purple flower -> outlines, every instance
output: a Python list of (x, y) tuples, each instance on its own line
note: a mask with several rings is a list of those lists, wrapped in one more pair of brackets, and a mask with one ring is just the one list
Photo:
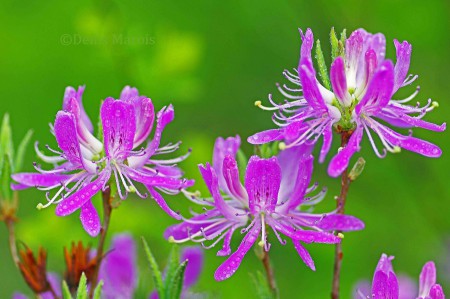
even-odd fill
[[(229, 278), (238, 268), (243, 258), (260, 236), (258, 244), (267, 251), (271, 248), (267, 240), (267, 229), (271, 229), (282, 245), (286, 244), (280, 233), (290, 238), (295, 248), (307, 266), (315, 270), (314, 262), (302, 243), (338, 243), (341, 239), (330, 232), (335, 230), (348, 231), (363, 229), (364, 225), (360, 220), (352, 216), (338, 215), (333, 212), (324, 214), (313, 214), (300, 210), (299, 207), (313, 205), (323, 199), (325, 190), (311, 197), (304, 196), (317, 188), (317, 184), (308, 188), (313, 168), (313, 157), (302, 148), (297, 147), (284, 151), (277, 157), (262, 159), (256, 156), (251, 157), (247, 166), (244, 186), (241, 182), (235, 156), (240, 144), (240, 137), (220, 138), (216, 140), (212, 167), (209, 163), (198, 167), (212, 196), (212, 200), (202, 200), (191, 193), (191, 200), (211, 208), (202, 213), (168, 228), (165, 233), (165, 237), (174, 242), (192, 241), (201, 243), (207, 248), (211, 248), (223, 239), (223, 246), (216, 255), (225, 256), (231, 253), (230, 242), (235, 231), (241, 227), (241, 233), (245, 235), (239, 247), (216, 271), (215, 279), (220, 281)], [(209, 246), (203, 244), (208, 241), (212, 241)]]
[[(181, 263), (187, 260), (188, 262), (184, 273), (184, 277), (181, 295), (180, 298), (184, 299), (191, 298), (197, 298), (189, 290), (192, 286), (196, 284), (199, 278), (202, 271), (203, 267), (204, 258), (202, 249), (198, 247), (192, 246), (194, 247), (184, 247), (181, 252), (180, 263)], [(159, 297), (157, 291), (153, 291), (150, 296), (150, 299), (158, 299)]]
[(115, 235), (110, 246), (110, 252), (106, 254), (102, 262), (99, 272), (99, 281), (102, 280), (104, 284), (102, 288), (102, 299), (127, 298), (132, 298), (138, 282), (136, 254), (136, 245), (131, 235), (125, 234)]
[[(301, 31), (302, 41), (299, 66), (296, 73), (283, 72), (287, 79), (298, 87), (293, 89), (287, 86), (279, 87), (280, 92), (288, 99), (284, 104), (275, 104), (269, 95), (273, 108), (261, 106), (260, 102), (255, 103), (265, 110), (279, 110), (274, 115), (274, 122), (282, 128), (258, 133), (248, 138), (249, 143), (258, 144), (284, 139), (286, 148), (304, 144), (314, 144), (323, 135), (323, 142), (319, 160), (323, 162), (332, 142), (332, 127), (338, 132), (348, 132), (352, 134), (347, 146), (332, 157), (327, 173), (335, 177), (341, 174), (348, 165), (350, 159), (355, 152), (360, 150), (360, 143), (365, 131), (377, 156), (384, 157), (387, 151), (395, 153), (402, 148), (430, 157), (440, 157), (441, 149), (435, 145), (410, 135), (402, 135), (389, 128), (386, 123), (394, 127), (405, 128), (418, 127), (434, 131), (444, 131), (447, 124), (438, 125), (421, 120), (424, 115), (439, 105), (430, 100), (424, 107), (407, 105), (418, 93), (419, 89), (405, 99), (397, 99), (393, 97), (397, 90), (412, 83), (418, 76), (408, 75), (412, 45), (405, 41), (401, 43), (394, 39), (397, 55), (396, 64), (385, 58), (385, 37), (382, 33), (371, 34), (362, 29), (355, 30), (346, 41), (343, 53), (335, 58), (331, 66), (329, 90), (317, 81), (311, 54), (314, 39), (312, 31), (308, 29), (304, 35)], [(379, 137), (383, 150), (379, 150), (373, 137), (373, 132)]]
[[(130, 191), (145, 199), (148, 194), (142, 192), (136, 187), (135, 182), (143, 184), (159, 206), (171, 216), (180, 220), (180, 215), (170, 209), (158, 190), (168, 194), (177, 194), (181, 189), (192, 185), (194, 181), (182, 179), (182, 171), (174, 165), (186, 158), (188, 154), (177, 158), (162, 160), (155, 158), (159, 155), (173, 152), (178, 149), (180, 143), (160, 146), (162, 132), (167, 124), (174, 120), (174, 111), (172, 105), (163, 108), (156, 114), (156, 125), (153, 139), (140, 147), (147, 139), (153, 127), (155, 120), (154, 108), (151, 100), (144, 96), (139, 96), (137, 89), (125, 86), (118, 101), (109, 97), (103, 102), (100, 113), (103, 132), (103, 143), (94, 137), (91, 123), (82, 106), (81, 97), (84, 87), (80, 87), (76, 92), (71, 86), (66, 89), (63, 106), (64, 110), (58, 112), (52, 130), (61, 152), (47, 148), (58, 155), (49, 157), (40, 152), (37, 142), (35, 146), (38, 156), (45, 162), (53, 164), (53, 170), (44, 170), (35, 163), (36, 173), (18, 173), (11, 177), (19, 184), (11, 186), (16, 190), (34, 186), (46, 191), (47, 204), (38, 204), (38, 208), (44, 208), (54, 203), (58, 204), (55, 211), (58, 216), (66, 216), (80, 209), (80, 219), (85, 230), (92, 236), (96, 236), (100, 230), (100, 219), (90, 199), (98, 192), (107, 188), (110, 181), (115, 182), (120, 199), (125, 199)], [(49, 195), (50, 190), (57, 190), (51, 199)]]
[[(392, 266), (393, 257), (382, 254), (375, 271), (371, 288), (369, 283), (365, 282), (358, 283), (354, 296), (355, 299), (364, 299), (368, 298), (381, 299), (407, 299), (414, 298), (417, 293), (417, 289), (410, 279), (403, 277), (397, 278)], [(445, 299), (442, 287), (436, 283), (436, 270), (434, 262), (427, 262), (424, 266), (420, 275), (419, 284), (419, 293), (416, 299)]]

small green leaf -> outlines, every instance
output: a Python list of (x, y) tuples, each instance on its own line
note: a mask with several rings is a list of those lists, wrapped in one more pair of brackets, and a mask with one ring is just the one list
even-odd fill
[(318, 72), (322, 82), (323, 83), (325, 88), (331, 90), (331, 86), (327, 68), (321, 46), (320, 40), (317, 40), (316, 45), (316, 53), (315, 57), (317, 61), (318, 65)]
[(97, 285), (97, 286), (94, 291), (93, 298), (94, 299), (101, 299), (101, 293), (103, 285), (103, 281), (101, 280)]
[(168, 290), (168, 294), (167, 298), (172, 299), (179, 299), (180, 297), (183, 285), (184, 275), (185, 270), (188, 263), (187, 259), (179, 265), (176, 269), (170, 282), (168, 285), (167, 290)]
[(349, 174), (348, 177), (351, 181), (355, 181), (362, 173), (364, 169), (365, 165), (365, 161), (364, 158), (360, 157), (359, 157), (357, 161), (354, 165)]
[(346, 33), (346, 29), (344, 29), (340, 35), (340, 41), (344, 46), (345, 48), (345, 45), (347, 37)]
[(14, 172), (19, 172), (21, 169), (23, 163), (23, 159), (25, 154), (26, 149), (30, 141), (33, 134), (33, 130), (29, 130), (25, 135), (20, 143), (18, 148), (14, 165)]
[(80, 279), (77, 291), (77, 295), (76, 298), (79, 299), (88, 299), (87, 284), (87, 279), (84, 273), (85, 272), (83, 272)]
[(270, 144), (269, 143), (265, 143), (260, 146), (261, 158), (270, 158), (271, 156)]
[(338, 47), (338, 40), (333, 26), (332, 28), (330, 34), (331, 51), (332, 57), (332, 61), (333, 61), (339, 56)]
[(169, 259), (167, 262), (166, 273), (166, 278), (164, 282), (164, 287), (167, 294), (171, 288), (170, 284), (172, 281), (179, 265), (180, 265), (180, 248), (175, 243), (170, 250)]
[(147, 258), (147, 259), (149, 263), (155, 285), (160, 299), (163, 299), (164, 291), (164, 287), (161, 273), (154, 257), (147, 243), (143, 237), (141, 237), (141, 238)]
[(63, 280), (62, 285), (62, 291), (63, 299), (73, 299), (71, 293), (67, 284), (66, 281)]
[(273, 141), (271, 148), (271, 152), (272, 156), (277, 156), (280, 150), (279, 144), (281, 143), (279, 141), (275, 141), (274, 143)]
[(263, 273), (259, 271), (257, 271), (256, 275), (254, 275), (250, 274), (253, 282), (257, 291), (257, 297), (261, 299), (274, 299), (277, 297), (272, 292), (269, 286), (268, 285), (267, 280)]
[(11, 198), (11, 191), (10, 187), (11, 181), (11, 165), (9, 156), (5, 153), (3, 160), (3, 164), (1, 170), (1, 198), (5, 200), (10, 200)]
[(239, 171), (241, 180), (243, 181), (245, 176), (246, 167), (247, 167), (248, 160), (244, 152), (240, 149), (237, 152), (236, 158)]

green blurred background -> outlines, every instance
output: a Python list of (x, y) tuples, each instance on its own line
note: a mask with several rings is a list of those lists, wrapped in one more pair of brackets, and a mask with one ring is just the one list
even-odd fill
[[(283, 82), (282, 70), (297, 66), (300, 40), (297, 28), (312, 28), (316, 37), (321, 39), (325, 53), (329, 53), (328, 32), (333, 25), (337, 31), (362, 27), (371, 32), (383, 32), (387, 39), (387, 57), (394, 58), (393, 39), (408, 40), (414, 46), (410, 72), (421, 75), (417, 82), (422, 89), (417, 99), (424, 103), (430, 97), (442, 105), (426, 119), (442, 123), (450, 112), (448, 92), (450, 2), (446, 0), (410, 1), (276, 1), (198, 1), (190, 3), (186, 1), (28, 1), (19, 5), (17, 1), (1, 0), (0, 5), (0, 71), (1, 89), (0, 113), (10, 112), (16, 145), (29, 127), (34, 130), (33, 139), (56, 146), (47, 127), (61, 106), (64, 87), (86, 84), (84, 104), (89, 115), (95, 120), (100, 100), (108, 96), (118, 97), (123, 85), (137, 86), (141, 93), (151, 97), (157, 109), (170, 102), (175, 105), (176, 119), (164, 133), (165, 142), (183, 140), (183, 151), (193, 147), (192, 156), (182, 164), (188, 176), (198, 180), (196, 187), (206, 193), (195, 165), (211, 160), (212, 147), (216, 137), (240, 134), (244, 139), (254, 132), (273, 127), (269, 114), (254, 107), (254, 100), (265, 100), (268, 93), (276, 93), (275, 82)], [(342, 298), (349, 298), (353, 283), (362, 278), (371, 278), (381, 252), (395, 255), (394, 267), (398, 273), (406, 273), (417, 280), (422, 265), (430, 259), (438, 263), (438, 279), (449, 294), (450, 270), (448, 266), (450, 253), (449, 189), (448, 182), (450, 140), (448, 133), (432, 133), (416, 129), (414, 134), (441, 145), (445, 154), (439, 159), (429, 159), (404, 151), (381, 160), (376, 158), (366, 139), (360, 153), (367, 161), (365, 172), (350, 189), (346, 211), (363, 219), (367, 225), (365, 231), (345, 234)], [(49, 269), (63, 271), (62, 246), (68, 246), (73, 239), (97, 244), (82, 229), (77, 216), (61, 218), (55, 217), (53, 207), (39, 212), (34, 207), (45, 198), (36, 189), (21, 192), (20, 221), (17, 226), (18, 238), (35, 250), (40, 244), (49, 250)], [(303, 264), (292, 246), (282, 246), (272, 237), (271, 256), (282, 298), (329, 298), (334, 250), (333, 245), (306, 245), (316, 263), (317, 271), (313, 273)], [(130, 231), (136, 238), (145, 235), (162, 266), (170, 245), (161, 237), (164, 229), (175, 222), (163, 213), (153, 201), (130, 198), (112, 215), (112, 232)], [(215, 257), (216, 248), (207, 252), (205, 268), (196, 289), (226, 298), (256, 298), (249, 274), (263, 268), (253, 253), (249, 254), (234, 277), (221, 283), (213, 281), (213, 272), (225, 258)], [(0, 241), (0, 298), (9, 298), (15, 290), (28, 292), (8, 254), (5, 227), (0, 226)], [(333, 198), (339, 191), (339, 181), (326, 176), (326, 165), (316, 165), (314, 179), (329, 187), (328, 197), (317, 209), (322, 212), (332, 210), (335, 204)], [(153, 285), (139, 246), (142, 278), (139, 294), (147, 294)], [(169, 205), (186, 213), (189, 203), (181, 196), (171, 198), (167, 195)], [(30, 170), (36, 158), (30, 146), (26, 159), (26, 170)], [(241, 238), (236, 235), (234, 249)], [(415, 87), (410, 87), (404, 95), (412, 92)], [(243, 145), (249, 154), (251, 146)]]

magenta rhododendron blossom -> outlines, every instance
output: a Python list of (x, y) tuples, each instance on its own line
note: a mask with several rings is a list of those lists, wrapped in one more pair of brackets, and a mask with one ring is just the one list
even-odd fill
[[(251, 157), (246, 168), (244, 184), (240, 183), (240, 175), (235, 157), (240, 144), (239, 136), (225, 139), (219, 138), (216, 141), (212, 166), (208, 163), (199, 167), (204, 180), (213, 198), (212, 200), (201, 200), (194, 196), (192, 200), (201, 203), (211, 209), (190, 219), (184, 219), (183, 223), (168, 228), (164, 236), (175, 242), (193, 241), (202, 243), (206, 248), (211, 248), (223, 239), (223, 246), (217, 254), (222, 256), (229, 255), (232, 251), (230, 245), (232, 236), (237, 229), (241, 228), (241, 233), (245, 235), (237, 250), (214, 272), (216, 280), (228, 279), (237, 270), (245, 255), (256, 241), (267, 252), (270, 248), (266, 229), (270, 228), (282, 245), (287, 243), (280, 234), (289, 238), (302, 259), (308, 267), (315, 270), (314, 262), (302, 243), (338, 243), (341, 239), (333, 234), (333, 230), (348, 231), (363, 229), (364, 225), (360, 220), (352, 216), (340, 215), (334, 213), (316, 214), (300, 210), (301, 207), (313, 205), (324, 197), (325, 191), (309, 198), (305, 195), (317, 189), (317, 184), (309, 187), (313, 166), (313, 157), (301, 147), (292, 148), (282, 152), (278, 157), (263, 159), (256, 156)], [(209, 246), (203, 243), (213, 241)]]
[(376, 268), (371, 287), (369, 283), (362, 282), (357, 285), (354, 297), (356, 299), (366, 299), (370, 298), (379, 299), (408, 299), (412, 298), (423, 299), (446, 299), (441, 285), (436, 283), (436, 270), (434, 262), (427, 262), (422, 269), (419, 280), (419, 290), (417, 295), (417, 289), (410, 279), (402, 277), (397, 278), (392, 265), (393, 256), (389, 257), (385, 254), (383, 254), (380, 259)]
[[(19, 173), (12, 176), (18, 184), (11, 186), (15, 189), (36, 187), (47, 192), (47, 204), (38, 204), (38, 208), (47, 207), (52, 204), (57, 204), (56, 211), (57, 216), (65, 216), (81, 209), (80, 216), (83, 227), (90, 235), (95, 236), (99, 233), (101, 224), (98, 214), (90, 199), (100, 191), (107, 189), (109, 183), (114, 184), (121, 199), (125, 199), (130, 191), (145, 199), (148, 194), (139, 190), (134, 183), (142, 183), (159, 206), (171, 216), (180, 220), (180, 215), (170, 209), (160, 193), (175, 194), (180, 190), (193, 184), (192, 180), (183, 179), (181, 170), (175, 164), (185, 159), (187, 155), (170, 159), (157, 159), (159, 155), (173, 152), (178, 149), (179, 143), (160, 146), (161, 137), (165, 126), (174, 119), (174, 111), (172, 105), (162, 108), (155, 116), (153, 104), (149, 98), (139, 95), (137, 89), (126, 86), (118, 100), (109, 97), (102, 103), (100, 115), (103, 132), (103, 142), (94, 137), (92, 125), (83, 108), (81, 98), (84, 87), (80, 87), (77, 92), (71, 87), (67, 88), (64, 98), (63, 109), (57, 113), (52, 131), (55, 136), (60, 152), (46, 147), (57, 156), (48, 156), (41, 153), (36, 142), (36, 153), (45, 162), (53, 164), (53, 170), (45, 170), (35, 164), (36, 173)], [(154, 126), (155, 125), (153, 138), (145, 143)], [(56, 190), (55, 195), (49, 196), (51, 190)]]
[[(428, 157), (439, 157), (442, 152), (440, 148), (429, 142), (413, 137), (411, 132), (407, 135), (400, 134), (389, 127), (407, 128), (418, 127), (434, 131), (444, 131), (447, 124), (438, 125), (424, 121), (422, 117), (439, 105), (431, 100), (424, 106), (409, 106), (407, 103), (413, 100), (418, 93), (418, 89), (409, 97), (400, 100), (395, 94), (399, 89), (414, 82), (417, 76), (408, 75), (412, 46), (406, 41), (401, 42), (394, 40), (396, 51), (396, 64), (385, 58), (386, 41), (383, 33), (371, 34), (362, 29), (355, 30), (346, 41), (343, 52), (333, 60), (330, 70), (330, 84), (327, 88), (318, 81), (314, 67), (311, 52), (314, 41), (312, 30), (308, 29), (304, 35), (301, 31), (302, 42), (299, 65), (296, 73), (284, 72), (286, 78), (297, 87), (293, 88), (285, 86), (278, 88), (287, 99), (284, 104), (277, 104), (269, 97), (274, 108), (259, 106), (264, 109), (277, 111), (272, 119), (282, 128), (258, 133), (248, 138), (249, 143), (260, 144), (277, 140), (284, 140), (284, 147), (292, 147), (304, 144), (315, 144), (323, 135), (323, 143), (319, 159), (322, 163), (331, 147), (333, 127), (338, 132), (350, 132), (351, 136), (347, 146), (333, 157), (328, 168), (329, 175), (336, 177), (346, 169), (353, 154), (360, 150), (360, 142), (365, 132), (377, 156), (384, 157), (388, 151), (394, 153), (403, 148)], [(373, 135), (378, 136), (383, 150), (379, 150)]]

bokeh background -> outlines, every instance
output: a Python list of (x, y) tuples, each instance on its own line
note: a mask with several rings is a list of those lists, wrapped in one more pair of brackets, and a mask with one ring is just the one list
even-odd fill
[[(395, 58), (394, 38), (410, 41), (414, 46), (410, 72), (418, 74), (421, 91), (417, 99), (424, 103), (429, 98), (440, 102), (440, 107), (426, 119), (440, 123), (448, 120), (450, 101), (448, 93), (450, 2), (445, 0), (411, 1), (276, 1), (183, 1), (29, 1), (19, 4), (15, 1), (1, 0), (0, 5), (0, 113), (10, 112), (16, 145), (30, 127), (34, 130), (33, 140), (56, 146), (48, 127), (60, 107), (65, 86), (87, 84), (83, 103), (92, 119), (96, 119), (100, 101), (108, 96), (118, 97), (123, 86), (128, 84), (139, 88), (140, 92), (151, 97), (157, 109), (169, 103), (175, 104), (176, 120), (164, 131), (165, 142), (183, 140), (183, 151), (193, 147), (192, 156), (182, 164), (188, 176), (198, 180), (195, 188), (207, 193), (200, 179), (196, 164), (210, 161), (215, 137), (239, 134), (244, 138), (255, 132), (273, 127), (269, 113), (253, 107), (254, 100), (266, 100), (268, 92), (276, 94), (275, 82), (283, 82), (282, 70), (297, 66), (300, 40), (297, 28), (312, 27), (316, 38), (320, 38), (325, 53), (329, 53), (328, 36), (330, 28), (353, 30), (362, 26), (370, 32), (383, 32), (387, 39), (387, 57)], [(351, 186), (346, 211), (363, 219), (367, 226), (365, 231), (345, 234), (342, 298), (349, 298), (353, 284), (361, 278), (371, 279), (378, 257), (384, 252), (396, 256), (394, 266), (397, 273), (406, 273), (417, 281), (422, 265), (429, 260), (437, 261), (439, 281), (450, 294), (450, 241), (449, 134), (416, 130), (414, 134), (441, 145), (445, 154), (439, 159), (429, 159), (404, 151), (381, 160), (376, 158), (366, 139), (360, 154), (368, 161), (363, 175)], [(21, 192), (20, 221), (17, 226), (18, 238), (34, 249), (41, 245), (48, 249), (49, 269), (63, 272), (62, 247), (76, 239), (97, 245), (82, 229), (77, 216), (61, 218), (55, 217), (53, 208), (37, 211), (35, 205), (44, 200), (43, 194), (35, 190)], [(327, 245), (306, 245), (316, 262), (317, 272), (312, 272), (303, 264), (292, 246), (283, 246), (272, 240), (271, 256), (282, 298), (329, 298), (334, 248)], [(136, 237), (145, 235), (162, 267), (170, 245), (161, 237), (164, 229), (175, 222), (163, 213), (152, 200), (129, 198), (112, 216), (112, 232), (129, 231)], [(214, 269), (225, 259), (215, 256), (216, 249), (206, 252), (205, 269), (195, 290), (213, 293), (213, 297), (230, 298), (256, 298), (250, 275), (263, 267), (251, 252), (232, 279), (219, 283), (213, 280)], [(9, 257), (5, 227), (0, 226), (0, 296), (8, 299), (15, 290), (29, 292)], [(334, 209), (334, 196), (338, 194), (339, 181), (326, 176), (326, 165), (316, 165), (314, 179), (330, 189), (327, 197), (317, 208), (318, 212)], [(141, 280), (137, 297), (142, 298), (154, 287), (139, 245)], [(186, 213), (189, 202), (181, 196), (167, 199), (171, 206)], [(30, 147), (27, 153), (25, 170), (31, 170), (35, 155)], [(244, 143), (244, 148), (249, 155), (253, 149)], [(237, 246), (240, 239), (237, 235), (232, 245)], [(402, 95), (413, 92), (413, 86)]]

